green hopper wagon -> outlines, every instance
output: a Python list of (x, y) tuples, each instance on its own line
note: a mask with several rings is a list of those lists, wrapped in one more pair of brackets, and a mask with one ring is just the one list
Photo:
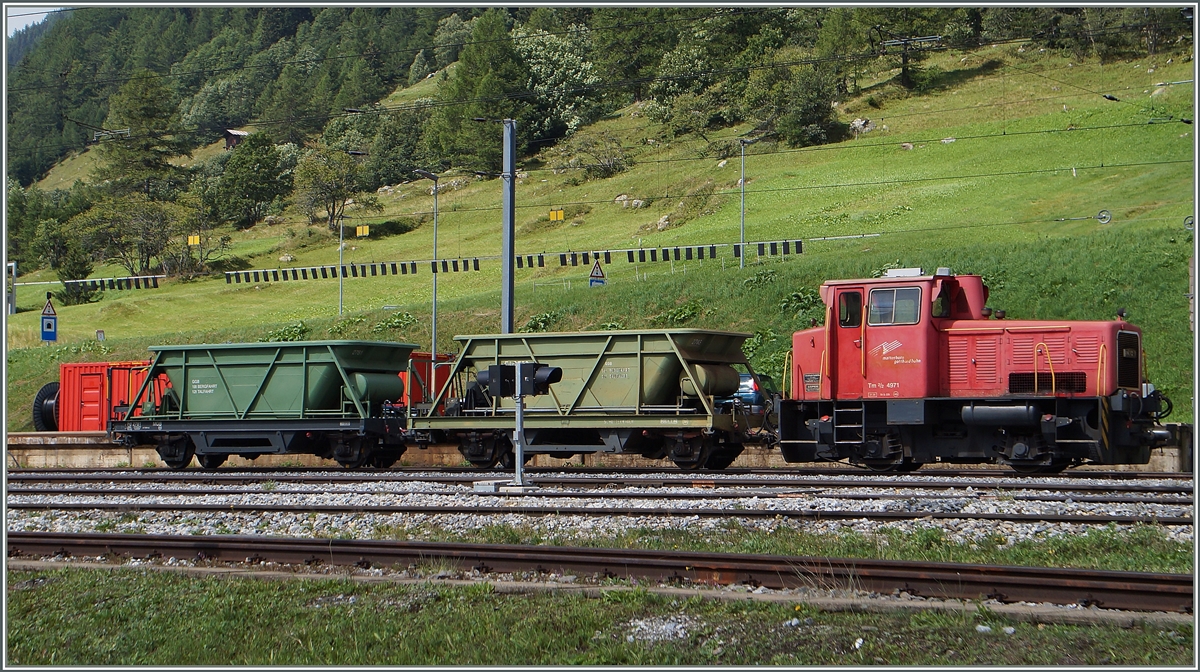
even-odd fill
[[(129, 407), (120, 409), (109, 431), (127, 445), (153, 444), (169, 467), (184, 468), (195, 454), (204, 468), (215, 468), (234, 454), (252, 459), (264, 454), (304, 453), (333, 458), (345, 466), (354, 467), (369, 463), (382, 467), (392, 466), (404, 451), (405, 419), (390, 403), (403, 397), (404, 381), (398, 374), (407, 370), (414, 344), (359, 341), (313, 341), (299, 342), (161, 346), (150, 347), (155, 356), (145, 382)], [(170, 381), (166, 389), (157, 389), (162, 373)], [(133, 410), (140, 405), (141, 415), (133, 417)]]
[[(511, 437), (515, 427), (515, 401), (510, 398), (492, 398), (474, 377), (490, 365), (530, 361), (562, 368), (562, 379), (545, 395), (525, 398), (524, 418), (527, 454), (543, 453), (565, 458), (587, 452), (632, 453), (654, 459), (667, 457), (683, 468), (725, 468), (742, 452), (746, 443), (769, 443), (772, 437), (763, 412), (751, 413), (744, 405), (722, 401), (737, 391), (740, 380), (739, 366), (754, 375), (740, 347), (750, 334), (692, 329), (456, 336), (463, 349), (433, 406), (445, 406), (444, 414), (417, 415), (410, 420), (410, 430), (419, 441), (457, 441), (464, 456), (474, 464), (485, 467), (512, 462)], [(460, 397), (451, 397), (457, 389), (464, 391)]]

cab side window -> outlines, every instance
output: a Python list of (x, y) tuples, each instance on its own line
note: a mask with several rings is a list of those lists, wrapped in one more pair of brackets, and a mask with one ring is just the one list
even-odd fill
[(857, 327), (861, 325), (862, 315), (862, 297), (860, 292), (844, 292), (839, 294), (838, 307), (838, 317), (840, 326), (845, 327)]
[(868, 318), (868, 324), (874, 326), (916, 324), (920, 317), (920, 301), (921, 293), (920, 288), (913, 288), (881, 289), (873, 289), (870, 293), (870, 302)]

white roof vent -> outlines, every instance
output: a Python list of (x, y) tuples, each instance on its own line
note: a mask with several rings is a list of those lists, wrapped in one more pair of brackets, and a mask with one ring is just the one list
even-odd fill
[(883, 277), (888, 278), (918, 277), (923, 274), (923, 270), (920, 268), (896, 268), (896, 269), (887, 269)]
[(938, 276), (952, 276), (953, 274), (949, 267), (938, 267), (933, 275)]

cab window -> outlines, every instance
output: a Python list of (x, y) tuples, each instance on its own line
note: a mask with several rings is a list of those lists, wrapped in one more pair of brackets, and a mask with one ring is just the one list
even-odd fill
[(873, 326), (890, 325), (917, 324), (920, 316), (919, 312), (921, 293), (920, 288), (877, 289), (871, 290), (868, 320), (868, 324)]
[(861, 325), (862, 313), (862, 297), (860, 292), (844, 292), (839, 294), (838, 307), (838, 317), (840, 326), (845, 327), (857, 327)]

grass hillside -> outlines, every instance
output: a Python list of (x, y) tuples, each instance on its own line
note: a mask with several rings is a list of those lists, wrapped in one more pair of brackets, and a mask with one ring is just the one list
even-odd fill
[[(893, 264), (982, 273), (993, 291), (990, 304), (1016, 318), (1110, 319), (1120, 306), (1145, 330), (1150, 378), (1176, 401), (1175, 422), (1192, 416), (1192, 335), (1188, 325), (1188, 261), (1193, 245), (1182, 219), (1193, 212), (1193, 127), (1170, 119), (1194, 118), (1192, 83), (1159, 87), (1155, 83), (1192, 79), (1194, 64), (1157, 58), (1115, 63), (1079, 62), (1008, 46), (936, 56), (928, 63), (942, 74), (925, 95), (905, 94), (893, 81), (897, 70), (860, 78), (861, 94), (838, 107), (844, 121), (870, 117), (876, 130), (829, 145), (796, 150), (764, 141), (746, 148), (746, 228), (748, 241), (806, 238), (804, 256), (760, 260), (753, 254), (742, 271), (727, 247), (716, 260), (633, 265), (614, 257), (606, 288), (587, 288), (588, 267), (559, 267), (556, 256), (543, 269), (517, 270), (516, 323), (536, 320), (554, 330), (593, 329), (616, 323), (628, 328), (673, 324), (757, 332), (755, 362), (770, 368), (794, 331), (809, 322), (791, 295), (830, 278), (861, 277)], [(19, 313), (8, 321), (8, 428), (29, 429), (29, 405), (38, 386), (55, 378), (54, 362), (142, 357), (152, 343), (257, 340), (282, 327), (302, 321), (310, 338), (363, 337), (428, 342), (430, 281), (427, 263), (416, 277), (345, 279), (345, 316), (337, 318), (337, 281), (227, 285), (222, 278), (166, 283), (158, 290), (108, 292), (95, 304), (59, 308), (60, 345), (38, 344), (38, 315), (45, 289), (20, 288)], [(523, 166), (516, 193), (517, 250), (519, 254), (737, 242), (740, 216), (739, 155), (725, 148), (749, 127), (671, 139), (634, 105), (583, 131), (615, 133), (634, 157), (634, 167), (609, 179), (588, 181), (579, 170), (555, 171), (554, 149)], [(439, 282), (439, 348), (453, 351), (452, 335), (499, 330), (500, 226), (500, 182), (450, 173), (443, 176), (438, 227), (439, 257), (483, 257), (480, 272), (443, 275)], [(337, 263), (337, 236), (289, 211), (287, 223), (237, 233), (228, 266), (255, 269)], [(429, 260), (433, 234), (430, 183), (418, 180), (381, 195), (386, 211), (366, 217), (352, 211), (350, 225), (414, 216), (421, 226), (403, 235), (347, 241), (346, 262)], [(383, 306), (413, 314), (416, 324), (391, 329)], [(624, 208), (613, 199), (622, 194), (650, 203), (643, 209)], [(566, 210), (566, 222), (549, 221), (552, 206)], [(818, 241), (811, 239), (861, 234), (879, 237)], [(1103, 208), (1113, 216), (1106, 225), (1093, 218)], [(106, 330), (105, 344), (93, 341), (96, 329)], [(96, 270), (95, 277), (122, 273), (109, 268)], [(54, 279), (45, 271), (27, 279)]]

